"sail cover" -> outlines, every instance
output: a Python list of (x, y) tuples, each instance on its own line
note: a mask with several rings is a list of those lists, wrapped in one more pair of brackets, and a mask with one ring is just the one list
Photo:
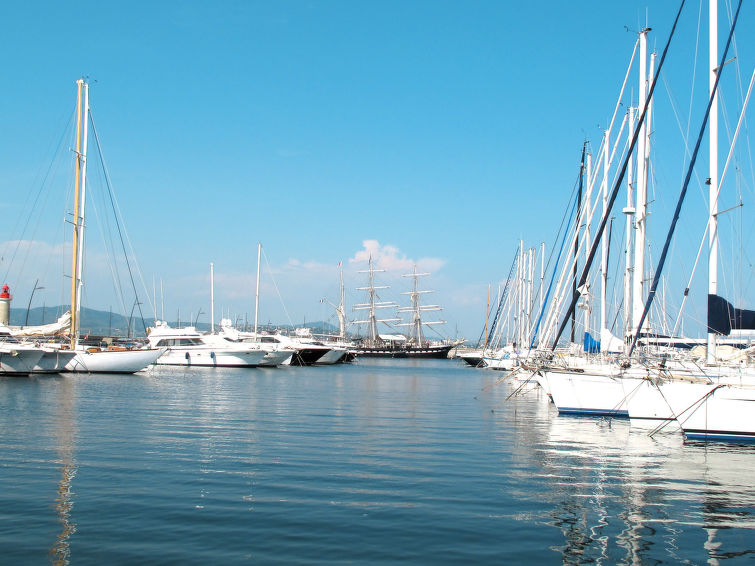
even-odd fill
[(66, 333), (70, 330), (71, 322), (71, 315), (70, 311), (66, 311), (55, 323), (37, 326), (31, 326), (20, 328), (15, 328), (11, 329), (11, 335), (19, 337), (48, 336), (60, 335)]
[(708, 331), (722, 335), (729, 335), (732, 329), (745, 330), (755, 330), (755, 311), (751, 310), (735, 308), (728, 301), (717, 295), (708, 294)]

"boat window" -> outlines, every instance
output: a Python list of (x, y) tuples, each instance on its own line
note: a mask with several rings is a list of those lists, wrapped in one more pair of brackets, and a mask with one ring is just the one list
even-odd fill
[(193, 338), (180, 338), (176, 339), (172, 338), (166, 338), (161, 340), (157, 343), (157, 347), (185, 346), (193, 346), (202, 345), (201, 339)]

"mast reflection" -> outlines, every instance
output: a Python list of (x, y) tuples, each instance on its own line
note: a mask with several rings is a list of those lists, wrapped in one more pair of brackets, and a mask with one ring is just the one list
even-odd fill
[(58, 451), (61, 473), (55, 504), (55, 508), (60, 526), (60, 531), (49, 553), (52, 564), (56, 566), (66, 565), (70, 563), (70, 551), (69, 540), (76, 530), (76, 525), (71, 516), (74, 503), (74, 492), (72, 488), (72, 483), (77, 471), (77, 463), (75, 457), (76, 427), (75, 384), (71, 379), (62, 378), (59, 383), (58, 416), (56, 435), (58, 440)]

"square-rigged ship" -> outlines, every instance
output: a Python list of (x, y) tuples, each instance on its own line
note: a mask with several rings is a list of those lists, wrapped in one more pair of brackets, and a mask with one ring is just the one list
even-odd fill
[[(429, 275), (429, 273), (418, 273), (415, 265), (412, 273), (403, 276), (413, 278), (413, 290), (401, 294), (410, 295), (411, 306), (398, 308), (398, 313), (411, 313), (411, 322), (402, 322), (400, 318), (377, 319), (377, 310), (382, 309), (399, 307), (394, 301), (381, 301), (377, 290), (390, 288), (386, 286), (375, 286), (374, 274), (385, 270), (374, 269), (371, 257), (368, 269), (360, 272), (368, 274), (368, 286), (357, 288), (368, 292), (368, 303), (354, 305), (353, 310), (366, 310), (368, 315), (365, 320), (354, 321), (355, 324), (368, 324), (368, 336), (357, 345), (358, 356), (377, 357), (434, 358), (447, 358), (450, 350), (457, 345), (453, 342), (441, 341), (429, 341), (424, 337), (423, 327), (445, 323), (445, 321), (422, 321), (422, 312), (442, 310), (439, 305), (421, 305), (420, 296), (434, 291), (429, 290), (420, 290), (418, 284), (419, 277)], [(398, 327), (409, 327), (408, 337), (400, 334), (379, 334), (378, 323), (394, 323)]]

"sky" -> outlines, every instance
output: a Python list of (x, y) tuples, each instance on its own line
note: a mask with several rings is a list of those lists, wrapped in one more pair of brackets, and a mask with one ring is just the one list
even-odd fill
[[(343, 266), (348, 308), (366, 298), (355, 288), (365, 285), (365, 258), (374, 257), (388, 298), (404, 302), (411, 267), (433, 273), (421, 285), (436, 291), (430, 302), (443, 304), (444, 334), (476, 340), (484, 324), (489, 285), (493, 294), (507, 275), (520, 237), (528, 248), (545, 242), (550, 251), (577, 176), (582, 145), (587, 140), (596, 151), (612, 114), (639, 29), (649, 23), (651, 49), (662, 51), (679, 5), (675, 2), (469, 2), (223, 1), (35, 3), (14, 3), (4, 8), (0, 157), (2, 165), (0, 208), (11, 222), (1, 224), (2, 274), (15, 296), (14, 307), (26, 306), (35, 284), (34, 307), (68, 302), (72, 162), (70, 134), (76, 79), (85, 76), (90, 84), (90, 103), (107, 170), (138, 269), (133, 267), (145, 313), (210, 322), (209, 265), (214, 264), (215, 317), (253, 318), (257, 241), (264, 247), (259, 321), (281, 323), (335, 319), (333, 309), (320, 299), (338, 300), (338, 262)], [(696, 35), (708, 3), (690, 2), (686, 7), (658, 89), (654, 168), (655, 235), (663, 238), (684, 171), (684, 130), (693, 144), (705, 104), (705, 27)], [(103, 199), (88, 221), (85, 306), (127, 313), (137, 303), (132, 293), (118, 300), (96, 218), (106, 207)], [(737, 37), (737, 56), (726, 91), (731, 108), (727, 119), (736, 123), (737, 103), (753, 69), (754, 11), (745, 3)], [(702, 233), (697, 218), (692, 217), (679, 240), (678, 280), (686, 278)], [(752, 301), (751, 266), (748, 258), (740, 262), (738, 299)], [(745, 165), (737, 185), (748, 197), (752, 195), (751, 165)], [(701, 174), (696, 175), (692, 211), (704, 211)], [(90, 156), (91, 193), (103, 174)], [(632, 78), (625, 97), (636, 99), (636, 79)], [(721, 30), (731, 8), (721, 2)], [(743, 206), (734, 233), (749, 213)]]

